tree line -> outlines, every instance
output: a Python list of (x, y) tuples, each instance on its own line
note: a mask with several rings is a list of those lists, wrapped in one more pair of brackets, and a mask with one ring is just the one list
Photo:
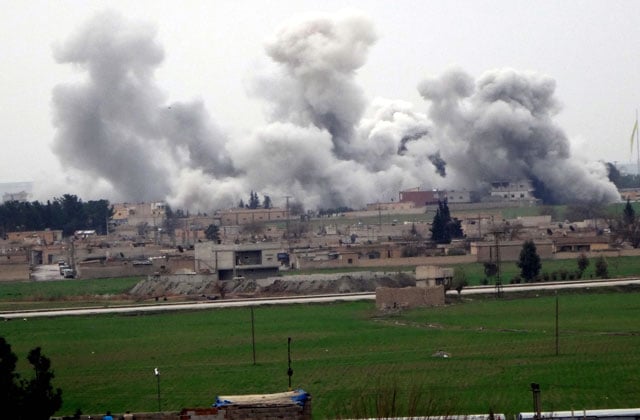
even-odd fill
[(84, 202), (75, 195), (66, 194), (61, 197), (55, 198), (44, 203), (38, 201), (28, 202), (9, 201), (0, 205), (0, 235), (5, 238), (7, 232), (42, 230), (47, 229), (62, 230), (64, 236), (69, 236), (78, 230), (94, 230), (99, 234), (106, 234), (108, 220), (113, 214), (113, 208), (108, 201), (104, 199)]

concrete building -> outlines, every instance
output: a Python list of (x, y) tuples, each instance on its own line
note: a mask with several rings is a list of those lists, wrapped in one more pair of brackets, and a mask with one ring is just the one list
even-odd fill
[(446, 193), (446, 197), (448, 204), (465, 203), (472, 203), (472, 192), (468, 190), (448, 190), (444, 193)]
[[(498, 255), (498, 246), (500, 261), (518, 261), (524, 241), (519, 240), (509, 241), (504, 240), (497, 243), (489, 241), (483, 242), (472, 242), (470, 245), (470, 253), (476, 257), (478, 262), (495, 262)], [(553, 258), (554, 246), (552, 240), (543, 239), (534, 241), (537, 252), (541, 259), (548, 259)]]
[(444, 200), (446, 197), (446, 192), (444, 191), (433, 190), (429, 191), (420, 190), (419, 188), (408, 189), (410, 190), (399, 191), (399, 202), (404, 203), (410, 202), (414, 204), (415, 207), (423, 207), (428, 205), (437, 204), (439, 200)]
[(152, 202), (150, 203), (121, 203), (113, 204), (114, 213), (111, 219), (116, 225), (123, 225), (136, 226), (145, 223), (149, 226), (161, 226), (165, 220), (166, 214), (166, 204), (162, 202)]
[(46, 245), (61, 242), (63, 238), (63, 234), (62, 230), (53, 230), (45, 229), (47, 230), (34, 231), (10, 232), (6, 233), (6, 241), (29, 245)]
[(554, 252), (584, 252), (586, 253), (594, 251), (605, 251), (610, 249), (609, 244), (610, 239), (608, 235), (591, 235), (587, 236), (574, 236), (558, 237), (553, 239), (554, 247)]
[(226, 226), (231, 225), (241, 225), (258, 222), (267, 222), (283, 220), (287, 219), (287, 209), (275, 208), (265, 209), (261, 208), (255, 209), (237, 208), (220, 211), (217, 216), (220, 217), (221, 224)]
[(534, 190), (533, 186), (529, 180), (520, 180), (518, 181), (496, 181), (491, 183), (490, 196), (490, 201), (521, 201), (526, 202), (537, 201), (533, 194)]
[(399, 211), (410, 210), (416, 207), (415, 203), (413, 201), (397, 202), (388, 202), (370, 203), (366, 204), (366, 210), (371, 212), (390, 211)]
[(417, 266), (415, 270), (416, 272), (416, 287), (431, 287), (439, 285), (446, 286), (451, 284), (453, 277), (454, 269), (450, 267), (445, 267), (433, 265), (428, 265), (424, 266)]
[(259, 243), (224, 245), (209, 241), (195, 244), (195, 260), (196, 272), (216, 274), (219, 280), (231, 280), (235, 278), (258, 279), (277, 275), (281, 264), (279, 257), (282, 258), (282, 248), (280, 244), (267, 242)]
[(406, 309), (415, 307), (442, 306), (445, 304), (445, 296), (444, 287), (440, 285), (441, 286), (427, 287), (386, 288), (382, 287), (376, 289), (376, 307), (380, 310), (385, 310)]

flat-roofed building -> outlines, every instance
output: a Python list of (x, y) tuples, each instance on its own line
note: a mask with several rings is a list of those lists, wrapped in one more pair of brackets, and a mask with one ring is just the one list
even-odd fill
[(241, 225), (259, 222), (269, 222), (283, 220), (287, 220), (287, 210), (279, 208), (271, 208), (267, 209), (261, 208), (255, 209), (237, 208), (220, 211), (218, 214), (222, 225)]
[(283, 250), (279, 243), (271, 243), (267, 242), (225, 245), (210, 242), (195, 243), (195, 260), (196, 272), (217, 274), (218, 280), (230, 280), (243, 277), (247, 279), (263, 278), (277, 275), (281, 264), (278, 254)]

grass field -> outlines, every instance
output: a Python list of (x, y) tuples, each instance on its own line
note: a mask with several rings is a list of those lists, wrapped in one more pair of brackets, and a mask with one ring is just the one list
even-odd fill
[[(64, 280), (33, 282), (0, 282), (0, 311), (79, 306), (97, 306), (117, 303), (119, 297), (125, 293), (141, 280), (141, 278), (132, 277), (128, 278), (93, 279), (85, 280)], [(123, 295), (120, 299), (127, 300)]]
[[(157, 410), (156, 380), (152, 368), (160, 368), (162, 408), (169, 410), (212, 404), (216, 395), (279, 392), (287, 389), (287, 337), (292, 337), (293, 385), (312, 393), (314, 418), (342, 416), (393, 414), (441, 414), (487, 412), (492, 410), (509, 414), (531, 410), (530, 382), (541, 384), (543, 410), (628, 407), (640, 406), (640, 293), (606, 293), (560, 295), (560, 355), (555, 355), (555, 297), (508, 300), (476, 300), (440, 308), (418, 309), (392, 315), (377, 314), (372, 302), (261, 307), (254, 308), (257, 364), (253, 365), (250, 308), (243, 308), (166, 314), (122, 315), (3, 321), (0, 334), (8, 339), (18, 357), (23, 375), (30, 376), (25, 360), (28, 350), (40, 345), (56, 371), (55, 384), (63, 389), (63, 414), (71, 414), (78, 408), (87, 413)], [(451, 353), (448, 359), (430, 357), (438, 349)], [(393, 412), (390, 397), (395, 394), (397, 398)]]

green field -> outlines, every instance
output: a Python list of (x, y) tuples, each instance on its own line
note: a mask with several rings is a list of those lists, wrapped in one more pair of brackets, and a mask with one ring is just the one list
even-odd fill
[[(287, 389), (287, 337), (292, 337), (293, 385), (312, 393), (314, 418), (345, 416), (393, 414), (435, 414), (531, 411), (530, 382), (541, 384), (543, 410), (640, 407), (640, 293), (630, 293), (568, 294), (559, 296), (560, 354), (555, 356), (555, 297), (546, 297), (512, 300), (480, 299), (440, 308), (418, 309), (391, 315), (377, 313), (372, 302), (255, 307), (256, 365), (253, 364), (250, 308), (243, 308), (164, 314), (121, 315), (2, 321), (0, 332), (11, 343), (20, 360), (21, 374), (29, 376), (26, 355), (31, 348), (40, 345), (56, 371), (55, 384), (63, 389), (64, 405), (61, 414), (71, 414), (78, 408), (87, 413), (157, 410), (156, 382), (152, 368), (160, 368), (162, 408), (168, 410), (212, 404), (216, 395), (280, 392)], [(430, 357), (438, 349), (451, 353), (448, 359)], [(394, 413), (390, 411), (392, 394), (397, 396)]]
[(82, 306), (99, 306), (116, 304), (121, 301), (130, 303), (130, 298), (125, 294), (142, 279), (135, 277), (125, 278), (95, 279), (85, 280), (67, 280), (45, 281), (0, 282), (0, 311)]

